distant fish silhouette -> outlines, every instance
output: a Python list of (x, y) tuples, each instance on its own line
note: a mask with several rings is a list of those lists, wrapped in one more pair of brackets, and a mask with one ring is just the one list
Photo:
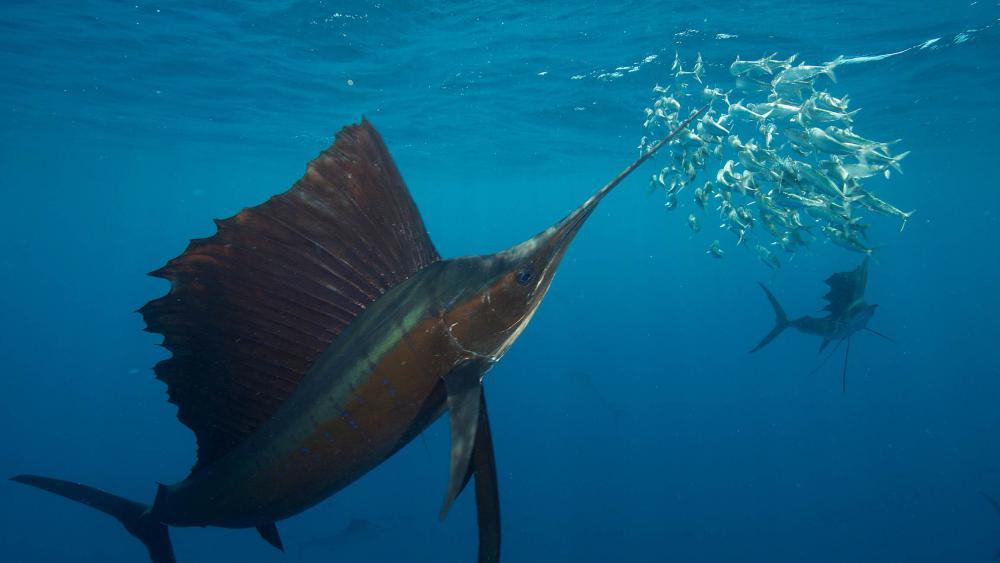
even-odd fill
[[(857, 332), (865, 330), (886, 339), (892, 339), (866, 326), (879, 306), (864, 302), (864, 296), (867, 280), (869, 259), (865, 258), (863, 262), (852, 271), (835, 273), (825, 281), (830, 289), (824, 297), (828, 304), (822, 309), (828, 313), (823, 317), (804, 316), (791, 321), (773, 294), (762, 283), (760, 285), (774, 310), (776, 318), (774, 328), (749, 353), (754, 353), (767, 345), (788, 328), (792, 327), (802, 332), (823, 337), (818, 352), (822, 352), (831, 342), (837, 341), (834, 351), (846, 340), (847, 344), (842, 375), (842, 387), (846, 393), (846, 377), (851, 338)], [(827, 363), (825, 359), (813, 372), (817, 371)]]
[(353, 518), (342, 530), (328, 537), (316, 537), (301, 544), (297, 561), (302, 562), (307, 553), (321, 552), (328, 553), (333, 557), (337, 549), (353, 544), (375, 541), (386, 533), (388, 529), (367, 519), (361, 518)]

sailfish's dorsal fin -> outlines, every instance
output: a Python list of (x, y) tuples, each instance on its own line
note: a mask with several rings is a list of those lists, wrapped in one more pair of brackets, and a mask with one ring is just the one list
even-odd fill
[(185, 252), (151, 274), (171, 281), (170, 293), (147, 304), (141, 310), (149, 331), (164, 335), (164, 345), (174, 355), (155, 366), (156, 377), (167, 384), (170, 401), (178, 406), (178, 419), (195, 431), (199, 456), (193, 471), (210, 464), (243, 440), (276, 411), (322, 351), (361, 312), (387, 290), (439, 259), (406, 187), (381, 138), (366, 119), (360, 124), (346, 127), (337, 134), (334, 144), (309, 163), (306, 173), (290, 190), (217, 223), (218, 231), (211, 237), (192, 241)]
[(846, 272), (838, 272), (829, 277), (825, 283), (831, 288), (823, 297), (828, 303), (823, 309), (829, 312), (831, 317), (842, 318), (847, 315), (850, 308), (864, 298), (866, 286), (869, 260), (866, 258), (856, 269)]

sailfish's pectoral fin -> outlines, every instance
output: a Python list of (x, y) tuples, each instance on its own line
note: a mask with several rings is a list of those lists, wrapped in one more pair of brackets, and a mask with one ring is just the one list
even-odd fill
[(468, 481), (477, 430), (479, 423), (482, 392), (481, 377), (488, 367), (482, 360), (465, 360), (452, 369), (444, 378), (447, 395), (447, 407), (450, 413), (451, 441), (449, 483), (444, 502), (439, 517), (443, 520), (454, 501), (464, 488)]
[(444, 518), (454, 501), (474, 475), (479, 535), (478, 563), (495, 563), (499, 561), (500, 543), (500, 517), (498, 484), (492, 440), (485, 399), (481, 383), (481, 376), (491, 366), (488, 360), (470, 360), (459, 365), (445, 377), (452, 441), (449, 484), (440, 517)]
[(282, 541), (275, 523), (272, 523), (267, 525), (259, 526), (256, 528), (261, 537), (268, 543), (279, 550), (283, 552), (284, 550)]

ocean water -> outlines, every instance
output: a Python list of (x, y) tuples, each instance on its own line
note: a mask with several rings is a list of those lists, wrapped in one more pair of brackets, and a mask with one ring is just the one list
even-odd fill
[[(704, 255), (715, 227), (691, 234), (680, 211), (666, 212), (659, 197), (646, 195), (649, 164), (608, 197), (575, 240), (543, 305), (518, 342), (486, 378), (500, 479), (504, 561), (643, 562), (935, 562), (988, 561), (1000, 547), (1000, 519), (978, 492), (1000, 493), (1000, 372), (997, 361), (1000, 201), (997, 179), (1000, 4), (993, 1), (931, 2), (447, 2), (29, 2), (5, 0), (0, 7), (0, 121), (0, 316), (0, 476), (33, 473), (81, 481), (144, 502), (152, 501), (156, 483), (183, 480), (194, 459), (194, 442), (151, 370), (166, 354), (134, 310), (167, 291), (167, 283), (144, 275), (215, 229), (211, 218), (225, 217), (287, 189), (339, 128), (367, 116), (380, 131), (413, 193), (437, 249), (446, 256), (494, 252), (527, 238), (566, 214), (634, 158), (653, 84), (666, 81), (674, 53), (706, 60), (708, 82), (724, 82), (732, 59), (795, 53), (810, 62), (911, 50), (892, 58), (839, 68), (835, 92), (849, 93), (861, 128), (913, 151), (884, 192), (897, 206), (918, 211), (901, 234), (894, 219), (874, 218), (871, 236), (881, 244), (872, 260), (867, 299), (880, 305), (871, 325), (897, 342), (862, 334), (853, 341), (847, 393), (841, 393), (838, 358), (817, 373), (816, 339), (791, 332), (753, 356), (746, 353), (770, 328), (774, 317), (756, 282), (767, 282), (792, 315), (815, 313), (830, 273), (855, 267), (861, 256), (819, 242), (774, 273), (734, 246), (721, 261)], [(396, 456), (326, 502), (279, 525), (288, 553), (277, 553), (251, 530), (181, 529), (171, 532), (179, 561), (472, 562), (476, 543), (473, 495), (467, 492), (444, 522), (435, 518), (447, 481), (448, 425), (443, 419)], [(0, 482), (0, 561), (146, 561), (143, 547), (104, 514), (7, 481)], [(356, 517), (374, 522), (377, 532), (343, 534)]]

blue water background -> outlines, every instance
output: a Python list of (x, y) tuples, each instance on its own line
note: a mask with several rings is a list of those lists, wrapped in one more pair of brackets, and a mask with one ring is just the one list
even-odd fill
[[(814, 62), (899, 51), (940, 37), (934, 47), (839, 70), (834, 93), (850, 93), (862, 134), (905, 141), (905, 173), (882, 186), (887, 200), (918, 211), (902, 235), (893, 219), (875, 218), (872, 237), (883, 244), (871, 267), (868, 299), (880, 305), (872, 326), (898, 340), (897, 345), (866, 334), (854, 339), (847, 395), (840, 392), (838, 359), (815, 376), (817, 339), (790, 333), (753, 357), (745, 353), (771, 326), (772, 314), (755, 282), (768, 282), (793, 316), (817, 311), (827, 274), (857, 265), (860, 256), (818, 243), (774, 275), (712, 225), (692, 236), (680, 211), (666, 212), (659, 197), (645, 195), (649, 164), (606, 200), (573, 244), (542, 308), (516, 345), (487, 378), (502, 498), (505, 561), (986, 562), (1000, 546), (1000, 521), (977, 491), (1000, 493), (1000, 384), (996, 356), (1000, 192), (997, 180), (1000, 9), (996, 2), (596, 2), (335, 3), (331, 2), (4, 2), (0, 7), (0, 367), (0, 477), (25, 472), (74, 479), (148, 503), (157, 483), (182, 480), (193, 461), (194, 444), (150, 368), (166, 355), (134, 310), (167, 290), (165, 282), (144, 276), (214, 229), (212, 222), (288, 188), (340, 127), (367, 115), (380, 130), (410, 187), (437, 247), (446, 256), (492, 252), (521, 241), (561, 217), (633, 159), (652, 84), (665, 81), (675, 50), (690, 60), (700, 51), (708, 64), (708, 83), (726, 84), (729, 61), (777, 52)], [(476, 541), (472, 494), (466, 493), (443, 524), (435, 518), (446, 485), (447, 423), (442, 421), (391, 460), (320, 506), (279, 525), (289, 554), (276, 553), (250, 530), (184, 529), (172, 532), (179, 561), (473, 561)], [(144, 561), (143, 547), (98, 512), (12, 483), (0, 483), (0, 561)], [(377, 522), (386, 532), (340, 541), (336, 535), (356, 516)], [(616, 79), (596, 76), (655, 54), (658, 58)], [(730, 250), (721, 262), (703, 254), (713, 237)], [(334, 545), (300, 551), (316, 538)]]

